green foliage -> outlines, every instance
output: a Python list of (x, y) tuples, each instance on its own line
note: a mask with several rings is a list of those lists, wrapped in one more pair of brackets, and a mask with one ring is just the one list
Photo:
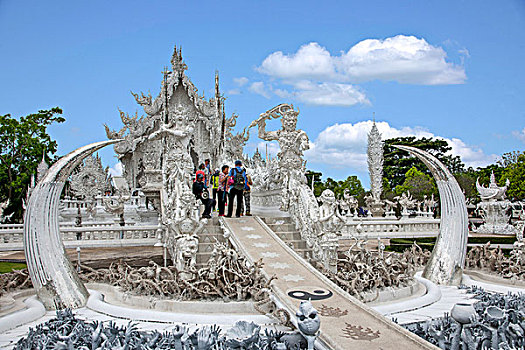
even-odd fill
[(390, 184), (386, 187), (386, 192), (390, 189), (396, 192), (396, 187), (404, 183), (405, 179), (405, 174), (413, 167), (427, 175), (431, 176), (430, 172), (424, 164), (416, 158), (411, 156), (408, 152), (398, 149), (393, 145), (405, 145), (415, 147), (428, 152), (436, 157), (445, 164), (452, 173), (456, 173), (464, 171), (464, 165), (459, 157), (446, 154), (452, 149), (445, 140), (426, 138), (417, 139), (416, 137), (399, 137), (385, 140), (384, 145), (384, 179)]
[(311, 170), (307, 170), (305, 174), (305, 175), (307, 179), (307, 183), (311, 188), (313, 180), (314, 184), (321, 182), (322, 182), (321, 177), (322, 177), (322, 173)]
[(454, 174), (455, 177), (464, 194), (465, 194), (465, 198), (469, 198), (475, 201), (478, 197), (478, 193), (476, 187), (476, 176), (475, 172), (470, 172), (466, 172), (458, 173)]
[(498, 165), (505, 168), (513, 164), (517, 163), (520, 156), (524, 154), (522, 151), (511, 151), (513, 152), (508, 152), (503, 154), (501, 158), (498, 162)]
[(10, 204), (4, 214), (14, 213), (12, 220), (20, 221), (23, 211), (22, 202), (26, 195), (27, 189), (30, 183), (31, 176), (35, 173), (44, 153), (46, 162), (51, 163), (51, 156), (56, 152), (57, 144), (47, 133), (47, 127), (54, 122), (60, 123), (66, 120), (60, 116), (62, 112), (61, 108), (56, 107), (49, 110), (41, 110), (37, 113), (18, 118), (13, 118), (8, 114), (0, 117), (0, 160), (0, 201), (10, 200)]
[(508, 164), (508, 166), (503, 170), (502, 175), (500, 182), (504, 182), (507, 179), (511, 182), (507, 190), (507, 197), (513, 200), (525, 200), (525, 154), (519, 154), (515, 161)]
[(422, 201), (425, 195), (429, 197), (433, 194), (437, 197), (437, 188), (433, 179), (433, 178), (419, 170), (415, 167), (411, 167), (405, 175), (405, 180), (402, 185), (397, 186), (395, 190), (396, 194), (400, 195), (404, 192), (410, 192), (414, 198)]
[(0, 273), (8, 273), (13, 271), (14, 270), (20, 270), (28, 267), (27, 266), (25, 263), (1, 262), (0, 262)]
[(341, 198), (345, 189), (349, 189), (351, 195), (356, 196), (360, 201), (364, 197), (365, 191), (360, 181), (357, 176), (353, 175), (352, 176), (348, 176), (346, 180), (342, 181), (336, 181), (330, 178), (329, 178), (324, 182), (319, 182), (314, 185), (314, 193), (316, 197), (320, 195), (325, 189), (330, 189), (333, 191), (337, 198)]

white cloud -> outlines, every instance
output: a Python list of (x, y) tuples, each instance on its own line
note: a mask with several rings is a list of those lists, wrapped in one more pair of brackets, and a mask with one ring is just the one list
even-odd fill
[(271, 94), (271, 89), (264, 84), (264, 83), (260, 81), (258, 82), (254, 82), (249, 86), (249, 90), (254, 93), (258, 94), (266, 98), (270, 98)]
[[(337, 168), (345, 167), (350, 168), (358, 172), (366, 172), (367, 164), (366, 148), (367, 146), (367, 136), (372, 126), (372, 121), (368, 120), (352, 124), (353, 123), (336, 124), (328, 127), (319, 134), (314, 142), (311, 142), (311, 149), (305, 152), (306, 159), (310, 162), (317, 163), (324, 163)], [(383, 139), (387, 139), (396, 137), (415, 136), (419, 138), (424, 137), (430, 137), (442, 139), (448, 142), (452, 149), (451, 153), (455, 155), (459, 155), (464, 163), (468, 166), (478, 167), (490, 164), (497, 160), (497, 155), (487, 155), (479, 147), (468, 145), (458, 138), (447, 138), (436, 135), (420, 127), (406, 127), (396, 128), (391, 126), (386, 122), (377, 122), (376, 124)]]
[(513, 136), (517, 138), (523, 142), (525, 143), (525, 127), (520, 131), (514, 131), (512, 132)]
[(238, 77), (240, 78), (235, 78), (233, 79), (234, 83), (241, 87), (245, 85), (249, 82), (249, 79), (245, 77)]
[(296, 90), (289, 95), (295, 96), (298, 100), (309, 104), (316, 105), (341, 106), (351, 106), (357, 104), (370, 104), (364, 93), (359, 88), (349, 84), (335, 83), (328, 82), (322, 83), (313, 83), (309, 81), (302, 81), (296, 85), (295, 83)]
[(231, 89), (227, 91), (227, 95), (237, 95), (241, 94), (241, 93), (240, 89), (234, 88), (236, 89)]
[(441, 47), (430, 45), (425, 39), (412, 36), (399, 35), (382, 40), (376, 39), (366, 39), (353, 46), (346, 52), (342, 52), (338, 55), (333, 55), (325, 48), (314, 42), (301, 46), (297, 52), (287, 55), (280, 51), (275, 52), (266, 57), (257, 69), (261, 73), (287, 81), (307, 79), (321, 81), (354, 82), (361, 82), (375, 80), (396, 81), (402, 83), (430, 85), (453, 84), (465, 83), (466, 75), (463, 67), (447, 61), (447, 54)]
[(402, 83), (429, 85), (460, 84), (465, 82), (466, 78), (464, 68), (446, 61), (447, 53), (440, 47), (431, 45), (424, 39), (420, 39), (413, 36), (398, 35), (384, 40), (370, 39), (364, 40), (355, 45), (339, 57), (334, 58), (338, 61), (339, 71), (353, 82), (376, 80), (395, 81)]
[[(358, 104), (370, 104), (363, 90), (354, 84), (373, 80), (390, 81), (406, 84), (431, 85), (462, 84), (467, 79), (463, 65), (464, 58), (469, 56), (468, 50), (464, 47), (461, 51), (461, 65), (447, 61), (447, 54), (443, 48), (429, 44), (425, 39), (412, 36), (398, 35), (384, 39), (367, 39), (359, 42), (346, 51), (333, 54), (316, 42), (311, 42), (303, 45), (294, 53), (287, 54), (280, 51), (273, 52), (265, 58), (256, 70), (272, 79), (272, 86), (264, 86), (263, 82), (251, 83), (249, 90), (268, 98), (272, 93), (282, 98), (290, 98), (313, 105), (350, 106)], [(248, 83), (247, 78), (243, 83)]]
[(275, 52), (266, 57), (262, 63), (257, 69), (261, 73), (280, 78), (287, 79), (319, 79), (323, 80), (336, 75), (334, 61), (331, 55), (326, 49), (315, 42), (311, 42), (300, 47), (296, 54), (286, 55), (281, 51)]
[(121, 162), (117, 162), (114, 166), (109, 168), (109, 174), (112, 176), (122, 176), (123, 170), (123, 166)]

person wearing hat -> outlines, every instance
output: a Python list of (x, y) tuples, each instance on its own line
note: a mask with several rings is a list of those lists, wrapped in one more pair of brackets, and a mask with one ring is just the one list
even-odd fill
[(211, 218), (211, 207), (215, 204), (215, 200), (209, 198), (209, 193), (205, 185), (204, 180), (204, 174), (198, 173), (196, 176), (196, 180), (193, 184), (192, 191), (196, 198), (201, 200), (201, 201), (205, 207), (205, 209), (202, 215), (202, 218)]
[(225, 217), (231, 217), (233, 210), (233, 202), (236, 197), (237, 202), (236, 213), (236, 217), (241, 217), (241, 210), (245, 185), (247, 182), (246, 173), (242, 167), (242, 162), (238, 159), (235, 163), (235, 167), (230, 170), (229, 176), (232, 182), (229, 194), (228, 213)]
[[(219, 169), (216, 169), (213, 175), (211, 175), (210, 182), (212, 189), (213, 200), (217, 201), (217, 197), (219, 188), (219, 179), (220, 173)], [(212, 210), (215, 211), (215, 205), (214, 203)]]

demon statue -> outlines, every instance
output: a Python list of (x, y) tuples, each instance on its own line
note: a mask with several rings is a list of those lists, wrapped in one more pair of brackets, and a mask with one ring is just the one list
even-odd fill
[[(259, 118), (251, 123), (250, 128), (258, 125), (258, 137), (267, 141), (279, 141), (280, 151), (277, 156), (279, 160), (279, 167), (282, 172), (282, 197), (281, 210), (288, 210), (289, 206), (291, 191), (298, 187), (293, 183), (302, 184), (306, 184), (305, 171), (305, 163), (302, 152), (309, 149), (309, 142), (307, 134), (302, 130), (296, 129), (297, 122), (299, 111), (295, 111), (293, 105), (281, 104), (261, 114)], [(275, 131), (266, 131), (266, 123), (268, 120), (281, 118), (282, 129)]]

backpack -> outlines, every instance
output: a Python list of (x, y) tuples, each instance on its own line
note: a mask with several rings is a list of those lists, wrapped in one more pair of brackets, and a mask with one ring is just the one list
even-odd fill
[(244, 190), (245, 188), (245, 184), (244, 171), (240, 172), (235, 168), (234, 167), (233, 183), (233, 187), (237, 190)]

